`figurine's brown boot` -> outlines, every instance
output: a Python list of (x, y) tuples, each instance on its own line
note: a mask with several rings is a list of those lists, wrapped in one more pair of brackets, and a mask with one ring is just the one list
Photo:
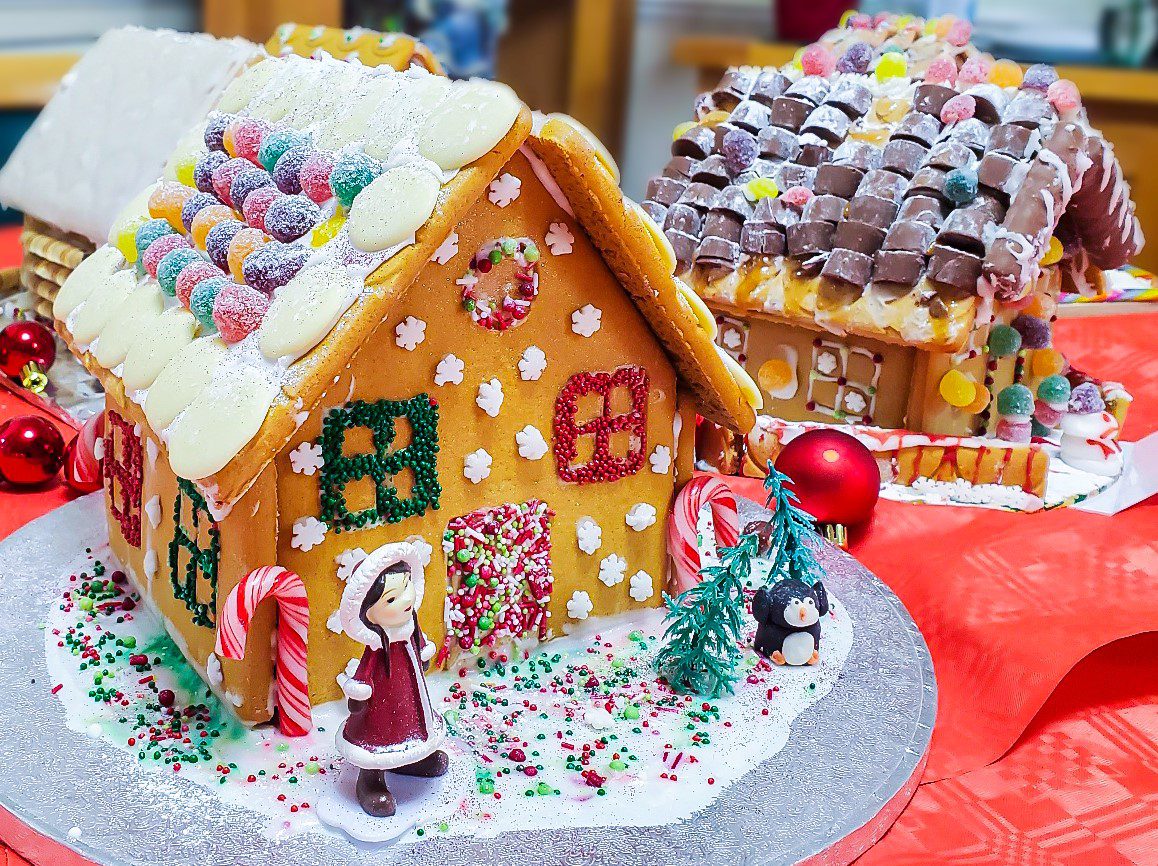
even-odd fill
[(386, 784), (385, 770), (360, 769), (356, 787), (356, 797), (359, 804), (366, 813), (374, 817), (393, 817), (396, 812), (396, 803)]
[(448, 771), (449, 761), (447, 754), (441, 750), (437, 750), (425, 758), (411, 764), (394, 769), (393, 772), (398, 774), (417, 777), (432, 778), (444, 775)]

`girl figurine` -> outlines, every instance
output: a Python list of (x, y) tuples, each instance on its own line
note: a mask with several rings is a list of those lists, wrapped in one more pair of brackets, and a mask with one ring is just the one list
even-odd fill
[(339, 753), (360, 770), (355, 792), (360, 806), (369, 816), (388, 817), (395, 815), (396, 804), (387, 784), (386, 771), (412, 776), (437, 777), (447, 773), (448, 756), (438, 748), (446, 735), (443, 718), (432, 710), (423, 669), (436, 650), (418, 627), (417, 614), (425, 590), (421, 550), (410, 541), (384, 545), (366, 557), (346, 583), (339, 612), (344, 633), (367, 646), (354, 674), (338, 677), (349, 703), (350, 715), (335, 734)]

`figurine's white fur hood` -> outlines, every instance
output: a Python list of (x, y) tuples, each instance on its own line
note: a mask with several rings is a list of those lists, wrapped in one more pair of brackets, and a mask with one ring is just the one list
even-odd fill
[[(425, 582), (424, 575), (425, 553), (420, 544), (412, 541), (387, 543), (373, 551), (365, 558), (346, 582), (339, 608), (339, 615), (343, 631), (353, 639), (373, 649), (381, 648), (381, 638), (361, 620), (361, 605), (376, 577), (389, 566), (401, 562), (409, 566), (416, 593), (414, 609), (419, 610), (423, 601)], [(414, 625), (410, 623), (396, 635), (392, 631), (388, 632), (390, 639), (404, 640), (409, 637)]]

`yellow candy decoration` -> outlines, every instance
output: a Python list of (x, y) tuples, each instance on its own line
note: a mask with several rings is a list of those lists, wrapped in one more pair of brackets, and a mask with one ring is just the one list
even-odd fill
[(329, 219), (317, 225), (310, 235), (309, 242), (311, 246), (317, 248), (323, 246), (338, 235), (346, 220), (346, 212), (340, 208)]
[(956, 20), (954, 16), (950, 15), (946, 15), (939, 18), (934, 21), (934, 34), (939, 38), (943, 39), (948, 36)]
[(174, 164), (174, 171), (177, 181), (188, 187), (195, 188), (194, 173), (196, 161), (194, 158), (185, 158)]
[(1031, 364), (1033, 375), (1038, 378), (1043, 378), (1061, 373), (1065, 367), (1066, 361), (1063, 355), (1055, 349), (1045, 348), (1033, 351)]
[(721, 110), (715, 110), (705, 115), (700, 121), (700, 125), (716, 125), (729, 119), (731, 113)]
[(796, 69), (802, 69), (802, 59), (805, 48), (801, 46), (794, 54), (790, 65)]
[(895, 52), (888, 52), (881, 56), (875, 70), (875, 75), (878, 81), (884, 81), (896, 78), (901, 78), (907, 76), (907, 61), (903, 54)]
[(149, 220), (149, 216), (144, 213), (123, 223), (111, 242), (130, 264), (135, 263), (138, 257), (138, 252), (135, 239), (136, 233), (140, 226)]
[(964, 408), (965, 412), (975, 415), (983, 411), (991, 402), (992, 396), (988, 388), (982, 385), (976, 385), (976, 397), (973, 402)]
[(956, 369), (951, 369), (941, 378), (938, 388), (941, 397), (951, 406), (958, 408), (964, 408), (970, 406), (977, 398), (977, 385), (968, 377)]
[(766, 198), (774, 198), (778, 196), (780, 192), (779, 187), (773, 179), (769, 178), (755, 178), (748, 181), (746, 185), (746, 190), (749, 198), (756, 201)]
[(898, 122), (910, 112), (912, 106), (909, 100), (880, 97), (874, 103), (874, 111), (877, 117), (884, 123), (891, 123)]
[(677, 125), (673, 130), (672, 141), (677, 140), (697, 125), (694, 121), (687, 121)]
[(757, 376), (760, 387), (766, 392), (771, 393), (781, 389), (795, 381), (795, 370), (785, 359), (774, 358), (766, 362), (759, 368)]
[(1043, 267), (1049, 266), (1055, 264), (1061, 260), (1064, 252), (1063, 246), (1056, 236), (1051, 236), (1047, 250), (1038, 263)]
[(996, 60), (991, 68), (989, 76), (989, 82), (1000, 87), (1019, 87), (1024, 77), (1020, 65), (1013, 61), (1005, 59)]

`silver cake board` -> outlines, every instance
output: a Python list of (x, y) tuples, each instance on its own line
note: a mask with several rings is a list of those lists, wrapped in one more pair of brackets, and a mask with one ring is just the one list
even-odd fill
[[(735, 864), (841, 866), (852, 862), (888, 830), (910, 799), (922, 775), (935, 716), (936, 689), (931, 658), (921, 634), (895, 594), (848, 555), (831, 547), (820, 552), (828, 586), (854, 620), (854, 646), (835, 689), (795, 721), (786, 747), (756, 767), (688, 822), (648, 827), (529, 830), (488, 839), (431, 837), (419, 843), (382, 848), (355, 844), (337, 835), (314, 833), (277, 843), (262, 836), (263, 817), (245, 810), (226, 808), (210, 792), (178, 776), (144, 771), (131, 756), (98, 739), (77, 735), (66, 727), (62, 706), (50, 698), (41, 626), (58, 589), (58, 578), (86, 547), (101, 545), (107, 536), (100, 493), (70, 503), (30, 524), (0, 543), (0, 607), (5, 613), (5, 628), (0, 629), (0, 831), (0, 838), (33, 864), (129, 866), (183, 862), (240, 866), (306, 866), (310, 864), (393, 864), (454, 866), (493, 862), (564, 866), (612, 863), (628, 866)], [(767, 512), (741, 499), (741, 524)], [(69, 835), (80, 817), (103, 832)]]

